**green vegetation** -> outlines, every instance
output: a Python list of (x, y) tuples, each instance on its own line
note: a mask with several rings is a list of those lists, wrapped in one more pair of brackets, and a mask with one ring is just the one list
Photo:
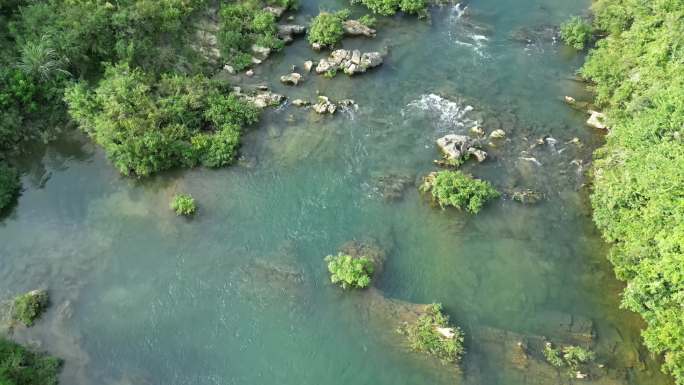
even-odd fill
[(374, 271), (374, 264), (368, 257), (360, 257), (356, 258), (351, 256), (340, 253), (336, 256), (329, 255), (325, 259), (329, 271), (331, 275), (330, 278), (332, 283), (340, 285), (343, 289), (354, 288), (365, 288), (369, 286), (371, 281), (372, 275)]
[[(262, 9), (268, 3), (252, 0), (246, 1), (228, 2), (223, 3), (219, 12), (219, 24), (220, 28), (218, 39), (223, 55), (236, 70), (242, 70), (252, 65), (252, 47), (256, 46), (278, 50), (282, 49), (284, 45), (283, 41), (278, 38), (276, 16), (272, 13)], [(274, 4), (286, 8), (294, 7), (295, 3), (291, 1), (281, 1)]]
[(583, 50), (593, 37), (593, 29), (590, 23), (577, 16), (576, 16), (561, 25), (561, 29), (560, 31), (562, 40), (568, 45), (578, 50)]
[(20, 184), (19, 175), (17, 171), (5, 162), (0, 160), (0, 212), (11, 203), (20, 190)]
[(458, 328), (449, 326), (449, 320), (448, 316), (442, 313), (442, 304), (431, 304), (426, 309), (425, 314), (421, 315), (414, 324), (409, 324), (402, 327), (399, 331), (407, 336), (411, 348), (417, 351), (427, 353), (435, 356), (445, 363), (459, 363), (465, 351), (463, 346), (464, 338), (463, 332)]
[(187, 194), (178, 194), (174, 196), (174, 197), (170, 205), (170, 208), (175, 211), (176, 215), (181, 216), (179, 215), (188, 216), (193, 215), (197, 209), (196, 204), (194, 199), (191, 195)]
[(12, 316), (13, 320), (20, 322), (29, 327), (33, 325), (36, 320), (40, 317), (47, 307), (49, 303), (48, 293), (43, 290), (35, 290), (19, 296), (14, 299), (12, 310)]
[(349, 11), (345, 9), (334, 13), (322, 12), (313, 19), (308, 29), (307, 38), (310, 44), (319, 44), (323, 46), (333, 46), (341, 41), (344, 34), (343, 23), (349, 16)]
[(178, 75), (163, 75), (159, 78), (123, 64), (107, 68), (104, 78), (93, 91), (80, 84), (68, 89), (65, 98), (69, 106), (69, 114), (96, 142), (102, 146), (121, 173), (127, 175), (146, 176), (159, 171), (179, 166), (191, 167), (200, 164), (209, 167), (218, 167), (230, 164), (233, 160), (239, 144), (241, 126), (253, 123), (258, 120), (258, 110), (201, 75), (190, 77)]
[(628, 282), (622, 301), (623, 307), (642, 314), (647, 326), (643, 333), (644, 342), (652, 352), (664, 355), (664, 370), (672, 374), (679, 385), (684, 384), (684, 276), (684, 58), (681, 47), (684, 30), (684, 0), (645, 2), (637, 0), (598, 0), (593, 7), (595, 16), (594, 27), (607, 35), (590, 54), (580, 74), (595, 83), (596, 101), (603, 106), (611, 129), (606, 145), (595, 153), (593, 204), (595, 222), (606, 240), (614, 244), (609, 257), (619, 278)]
[(374, 13), (386, 16), (390, 16), (395, 14), (400, 11), (409, 14), (416, 14), (422, 17), (427, 16), (427, 2), (424, 0), (352, 0), (352, 4), (360, 3), (367, 7)]
[(487, 201), (499, 197), (500, 193), (493, 188), (489, 182), (478, 180), (466, 175), (459, 171), (440, 171), (427, 176), (421, 188), (423, 192), (431, 192), (432, 196), (442, 207), (451, 206), (461, 209), (473, 214), (478, 213)]
[(61, 366), (61, 362), (59, 359), (40, 353), (33, 352), (17, 344), (0, 336), (0, 384), (5, 385), (58, 385), (58, 376)]
[(371, 15), (362, 15), (358, 20), (360, 23), (370, 28), (376, 27), (375, 26), (377, 22), (377, 19)]
[(546, 342), (543, 353), (547, 361), (552, 365), (560, 369), (564, 369), (568, 370), (570, 376), (574, 377), (576, 372), (581, 370), (583, 366), (594, 361), (595, 357), (595, 353), (591, 351), (578, 346), (569, 345), (561, 348), (555, 348), (551, 342)]

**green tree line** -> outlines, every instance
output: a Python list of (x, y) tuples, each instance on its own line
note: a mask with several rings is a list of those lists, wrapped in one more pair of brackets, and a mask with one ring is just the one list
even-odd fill
[(684, 94), (684, 0), (598, 0), (593, 3), (594, 30), (604, 36), (590, 53), (580, 73), (595, 84), (596, 101), (604, 107), (609, 119), (610, 132), (607, 136), (607, 143), (595, 153), (593, 204), (595, 221), (607, 241), (613, 243), (610, 257), (618, 277), (627, 283), (623, 296), (623, 306), (642, 315), (647, 325), (643, 333), (645, 343), (650, 350), (664, 357), (663, 369), (674, 377), (678, 385), (684, 384)]

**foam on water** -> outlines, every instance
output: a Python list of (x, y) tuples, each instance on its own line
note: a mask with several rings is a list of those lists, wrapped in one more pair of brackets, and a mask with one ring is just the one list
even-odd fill
[(402, 111), (402, 117), (416, 110), (426, 112), (429, 118), (437, 123), (437, 128), (441, 131), (453, 131), (455, 128), (464, 130), (479, 124), (478, 121), (469, 117), (469, 113), (475, 109), (472, 106), (458, 100), (448, 99), (433, 93), (422, 95), (417, 99), (410, 102)]

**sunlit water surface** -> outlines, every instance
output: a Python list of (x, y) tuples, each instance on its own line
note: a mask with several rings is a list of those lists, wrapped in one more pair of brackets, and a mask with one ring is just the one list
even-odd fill
[[(560, 317), (588, 318), (594, 322), (599, 359), (621, 376), (615, 384), (655, 385), (668, 383), (640, 345), (638, 317), (619, 309), (619, 287), (605, 259), (606, 249), (590, 220), (584, 174), (601, 137), (583, 124), (585, 116), (563, 105), (562, 95), (582, 95), (582, 86), (571, 80), (583, 57), (544, 38), (522, 44), (509, 38), (516, 30), (556, 24), (587, 9), (589, 1), (479, 0), (470, 2), (465, 16), (462, 7), (434, 8), (430, 22), (407, 17), (381, 19), (376, 40), (346, 39), (343, 47), (388, 51), (385, 65), (362, 76), (330, 80), (310, 74), (298, 88), (279, 85), (277, 78), (308, 58), (320, 58), (301, 39), (257, 68), (254, 83), (267, 82), (290, 98), (314, 99), (317, 91), (334, 99), (353, 98), (359, 106), (325, 118), (290, 105), (266, 113), (259, 125), (246, 134), (240, 164), (224, 169), (171, 172), (142, 182), (118, 176), (99, 149), (78, 134), (67, 135), (25, 163), (24, 191), (17, 205), (0, 223), (0, 293), (4, 299), (38, 286), (50, 289), (54, 304), (36, 328), (16, 331), (16, 338), (39, 346), (65, 359), (63, 384), (389, 384), (555, 385), (531, 374), (505, 370), (505, 359), (472, 336), (488, 326), (525, 335), (554, 336), (554, 323)], [(440, 302), (468, 337), (462, 375), (456, 375), (422, 356), (386, 343), (358, 310), (362, 293), (343, 293), (330, 285), (322, 259), (348, 240), (376, 238), (389, 254), (385, 269), (374, 283), (386, 296), (416, 303)], [(433, 160), (439, 157), (433, 141), (448, 132), (465, 133), (478, 122), (489, 132), (499, 127), (508, 133), (506, 143), (490, 150), (490, 158), (483, 164), (467, 164), (464, 169), (506, 191), (528, 187), (545, 193), (546, 201), (526, 207), (504, 195), (476, 216), (432, 207), (411, 184), (398, 200), (384, 200), (379, 179), (390, 174), (414, 181), (434, 170)], [(177, 192), (191, 193), (199, 203), (199, 215), (189, 220), (176, 217), (168, 208), (169, 199)], [(296, 18), (301, 22), (320, 10), (342, 9), (344, 2), (305, 0)], [(534, 146), (538, 139), (548, 135), (557, 143)]]

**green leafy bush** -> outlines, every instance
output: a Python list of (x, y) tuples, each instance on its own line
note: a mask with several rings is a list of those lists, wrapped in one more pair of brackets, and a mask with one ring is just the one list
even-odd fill
[(7, 162), (0, 161), (0, 212), (12, 202), (20, 190), (21, 186), (18, 172), (6, 163)]
[(178, 194), (174, 196), (174, 197), (170, 205), (170, 208), (175, 211), (176, 215), (181, 216), (189, 216), (194, 214), (197, 210), (195, 200), (191, 195), (187, 194)]
[(579, 17), (575, 16), (561, 25), (560, 34), (561, 32), (561, 37), (566, 44), (578, 50), (583, 50), (593, 37), (593, 29), (591, 24)]
[(33, 352), (17, 344), (0, 336), (0, 384), (5, 385), (58, 385), (58, 375), (61, 368), (61, 362), (59, 359), (40, 353)]
[(377, 22), (377, 19), (371, 15), (366, 14), (360, 17), (358, 20), (360, 23), (370, 28), (376, 27), (375, 26)]
[(465, 351), (463, 344), (464, 340), (463, 332), (457, 327), (449, 327), (449, 317), (442, 313), (442, 304), (432, 304), (427, 307), (425, 313), (419, 317), (415, 323), (404, 325), (399, 331), (406, 336), (412, 349), (435, 356), (446, 363), (459, 363)]
[(49, 303), (49, 298), (47, 292), (43, 290), (35, 290), (19, 296), (14, 299), (12, 310), (12, 318), (16, 321), (18, 321), (29, 327), (33, 325), (36, 320), (40, 317), (47, 307)]
[(386, 16), (390, 16), (395, 14), (400, 10), (408, 14), (416, 14), (422, 16), (426, 15), (427, 11), (427, 2), (424, 0), (353, 0), (352, 3), (360, 3), (364, 5), (374, 13)]
[(310, 44), (319, 44), (325, 46), (333, 46), (342, 40), (344, 34), (343, 23), (349, 15), (348, 11), (344, 10), (334, 13), (322, 12), (313, 19), (308, 29), (307, 38)]
[(492, 199), (499, 197), (500, 193), (493, 188), (489, 182), (478, 180), (466, 175), (459, 171), (441, 171), (428, 175), (420, 189), (424, 192), (431, 192), (432, 196), (442, 207), (451, 206), (462, 209), (474, 214), (478, 213), (486, 202)]
[(201, 164), (208, 167), (220, 167), (231, 163), (238, 150), (241, 127), (257, 122), (259, 109), (239, 99), (224, 87), (200, 75), (192, 77), (177, 75), (162, 75), (159, 79), (138, 69), (131, 69), (126, 63), (108, 68), (104, 78), (93, 91), (80, 84), (68, 89), (65, 97), (69, 107), (69, 113), (84, 131), (103, 147), (120, 172), (125, 175), (146, 176), (159, 171), (180, 166), (192, 167)]
[(579, 346), (570, 345), (559, 348), (555, 348), (552, 343), (548, 342), (545, 345), (543, 353), (547, 361), (552, 365), (559, 368), (566, 368), (575, 371), (580, 370), (582, 366), (594, 361), (595, 357), (594, 352)]
[(654, 354), (664, 354), (664, 371), (673, 374), (677, 385), (684, 385), (684, 303), (684, 215), (684, 89), (684, 64), (678, 49), (684, 35), (684, 0), (655, 2), (598, 0), (593, 4), (595, 29), (608, 36), (596, 43), (580, 73), (595, 84), (596, 101), (605, 108), (611, 132), (604, 147), (595, 153), (592, 201), (594, 220), (606, 240), (614, 244), (609, 256), (618, 278), (627, 281), (622, 303), (625, 308), (640, 313), (647, 325), (642, 334), (646, 345)]
[(364, 288), (369, 287), (374, 269), (373, 261), (366, 257), (360, 257), (356, 258), (351, 256), (339, 253), (337, 256), (328, 255), (325, 259), (330, 274), (331, 282), (335, 284), (339, 284), (343, 289), (354, 288)]

